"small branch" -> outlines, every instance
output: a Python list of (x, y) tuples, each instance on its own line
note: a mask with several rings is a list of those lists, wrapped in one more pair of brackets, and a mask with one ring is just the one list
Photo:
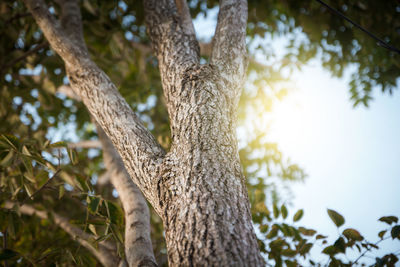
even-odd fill
[(177, 9), (182, 21), (182, 27), (185, 34), (192, 35), (196, 35), (192, 19), (190, 13), (190, 11), (188, 7), (187, 2), (186, 0), (175, 0), (175, 2)]
[(24, 0), (25, 3), (30, 11), (49, 42), (54, 51), (58, 53), (67, 64), (75, 67), (76, 68), (82, 67), (86, 63), (89, 58), (88, 52), (84, 50), (81, 46), (77, 46), (75, 42), (71, 42), (71, 40), (69, 36), (65, 34), (64, 30), (60, 24), (49, 11), (49, 10), (44, 0)]
[(24, 53), (24, 54), (8, 63), (4, 64), (1, 68), (0, 72), (3, 73), (9, 68), (13, 66), (20, 61), (24, 60), (24, 59), (33, 54), (44, 48), (47, 48), (49, 43), (45, 42), (38, 45), (37, 45), (32, 49)]
[[(2, 230), (3, 236), (3, 248), (4, 250), (7, 249), (7, 239), (8, 237), (7, 230), (6, 228), (3, 232)], [(4, 261), (4, 266), (7, 267), (9, 266), (7, 260)]]
[(149, 266), (157, 266), (150, 237), (150, 216), (148, 207), (145, 199), (137, 186), (133, 182), (126, 170), (120, 156), (107, 136), (98, 124), (96, 124), (97, 132), (103, 148), (103, 159), (109, 176), (111, 181), (118, 193), (125, 213), (125, 254), (127, 262), (129, 266), (138, 266), (142, 265)]
[[(54, 223), (70, 235), (78, 242), (84, 247), (90, 251), (102, 264), (107, 267), (115, 266), (120, 260), (116, 254), (116, 246), (108, 241), (98, 243), (99, 250), (96, 250), (88, 240), (95, 240), (96, 238), (92, 235), (85, 232), (79, 228), (74, 226), (70, 224), (68, 219), (54, 212), (51, 212), (52, 216), (54, 219)], [(38, 210), (29, 205), (19, 206), (19, 211), (23, 214), (32, 216), (34, 215), (42, 219), (48, 220), (47, 212)], [(12, 209), (15, 203), (7, 201), (4, 207), (7, 209)]]
[(68, 97), (77, 101), (81, 101), (81, 98), (73, 91), (71, 87), (66, 85), (61, 85), (57, 90), (58, 93), (61, 93)]
[(212, 44), (211, 42), (209, 43), (200, 42), (199, 44), (200, 46), (200, 55), (204, 56), (208, 56), (208, 58), (211, 54), (212, 50)]
[[(371, 251), (371, 249), (370, 248), (366, 248), (366, 249), (353, 263), (353, 264), (357, 264), (358, 261), (363, 257), (364, 257), (367, 252)], [(374, 245), (378, 245), (381, 242), (390, 238), (391, 237), (387, 237), (382, 239), (381, 239), (375, 243), (374, 244)]]
[[(99, 177), (98, 182), (103, 184), (110, 181), (117, 191), (125, 212), (125, 240), (124, 244), (125, 248), (126, 259), (129, 266), (138, 266), (145, 263), (151, 266), (157, 266), (154, 255), (150, 235), (150, 215), (147, 203), (139, 189), (133, 182), (126, 170), (121, 158), (110, 140), (98, 124), (94, 122), (99, 136), (99, 140), (89, 140), (67, 145), (70, 147), (93, 148), (94, 145), (98, 148), (103, 148), (103, 160), (107, 169), (106, 173)], [(72, 90), (69, 86), (62, 86), (56, 91), (63, 93), (68, 96), (79, 101), (80, 99)]]
[(231, 0), (220, 0), (220, 10), (218, 16), (218, 20), (215, 35), (212, 42), (212, 52), (210, 62), (218, 67), (222, 74), (223, 75), (228, 75), (226, 79), (234, 79), (243, 81), (246, 74), (247, 63), (246, 40), (247, 13), (247, 0), (241, 0), (233, 1)]
[(19, 205), (22, 206), (25, 204), (28, 199), (32, 199), (40, 192), (51, 182), (52, 182), (54, 178), (58, 175), (61, 170), (62, 169), (58, 169), (52, 176), (52, 177), (47, 180), (41, 187), (30, 196), (28, 196), (25, 198), (23, 200)]
[(70, 148), (82, 148), (86, 149), (91, 148), (95, 148), (100, 149), (101, 147), (101, 142), (98, 140), (83, 140), (85, 141), (81, 141), (74, 143), (69, 143), (68, 146)]
[[(199, 45), (191, 25), (191, 21), (188, 9), (183, 0), (176, 0), (179, 5), (178, 9), (174, 0), (143, 0), (147, 32), (152, 42), (152, 48), (159, 61), (161, 76), (167, 78), (167, 73), (181, 73), (191, 65), (199, 63)], [(162, 83), (166, 83), (165, 78)]]
[(67, 0), (69, 1), (61, 0), (55, 0), (60, 5), (61, 9), (61, 24), (67, 34), (77, 45), (81, 47), (81, 49), (87, 51), (87, 48), (84, 39), (83, 35), (82, 22), (80, 8), (79, 4), (79, 0)]
[(7, 25), (8, 24), (12, 22), (12, 21), (25, 17), (32, 15), (28, 12), (24, 12), (26, 13), (18, 13), (14, 16), (10, 18), (6, 21), (5, 22), (6, 27)]

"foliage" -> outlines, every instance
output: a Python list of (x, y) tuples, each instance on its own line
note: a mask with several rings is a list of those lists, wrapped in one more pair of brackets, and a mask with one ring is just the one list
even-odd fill
[[(18, 209), (25, 204), (50, 213), (55, 212), (68, 218), (71, 224), (96, 237), (90, 241), (95, 247), (101, 240), (109, 240), (118, 244), (119, 254), (123, 254), (123, 231), (124, 221), (121, 205), (109, 184), (102, 184), (97, 181), (105, 171), (100, 149), (69, 149), (68, 143), (97, 138), (87, 111), (81, 103), (57, 92), (59, 87), (68, 83), (62, 61), (50, 48), (43, 35), (21, 1), (4, 0), (0, 4), (0, 115), (0, 231), (9, 244), (0, 252), (0, 259), (20, 265), (34, 264), (46, 266), (52, 264), (95, 266), (96, 259), (67, 234), (54, 224), (54, 218), (42, 219), (21, 214)], [(399, 57), (379, 47), (366, 36), (312, 1), (249, 1), (249, 17), (248, 32), (250, 53), (266, 58), (262, 64), (250, 60), (248, 81), (239, 105), (239, 125), (251, 124), (255, 130), (257, 122), (250, 119), (249, 114), (269, 111), (274, 102), (284, 97), (288, 90), (286, 72), (300, 67), (315, 57), (320, 59), (323, 66), (336, 76), (341, 77), (347, 67), (352, 73), (350, 90), (354, 104), (369, 104), (373, 87), (381, 87), (382, 91), (391, 92), (397, 85)], [(169, 121), (165, 109), (156, 58), (151, 55), (149, 42), (145, 32), (142, 1), (124, 2), (84, 0), (82, 5), (85, 39), (93, 59), (110, 77), (133, 108), (165, 149), (170, 147)], [(254, 222), (266, 236), (260, 239), (260, 246), (272, 262), (290, 265), (302, 256), (307, 256), (316, 242), (320, 242), (329, 251), (330, 262), (342, 261), (336, 249), (355, 247), (374, 249), (374, 244), (361, 240), (357, 230), (347, 229), (339, 236), (336, 247), (313, 230), (296, 226), (303, 215), (302, 209), (294, 214), (292, 225), (286, 222), (292, 215), (282, 203), (286, 201), (278, 185), (303, 180), (306, 176), (303, 170), (280, 152), (277, 144), (269, 142), (265, 134), (255, 131), (240, 140), (240, 155), (247, 181)], [(393, 1), (336, 1), (334, 5), (365, 27), (399, 44), (399, 21), (394, 19), (399, 14), (399, 6)], [(158, 262), (164, 263), (166, 251), (161, 220), (152, 210), (151, 220), (153, 245)], [(269, 46), (260, 45), (260, 38), (285, 38), (287, 45), (286, 53), (280, 56)], [(190, 1), (192, 16), (209, 13), (218, 1)], [(395, 225), (379, 236), (384, 239), (389, 235), (398, 236), (399, 226)], [(397, 225), (397, 217), (383, 217), (382, 221)], [(337, 226), (342, 224), (340, 217), (330, 212)], [(10, 199), (15, 205), (11, 210), (3, 207)], [(394, 257), (380, 258), (379, 263), (393, 261)], [(50, 1), (55, 15), (59, 7)], [(271, 215), (267, 205), (273, 206)], [(248, 103), (256, 103), (252, 108)]]
[[(287, 207), (283, 204), (279, 209), (275, 203), (273, 206), (273, 216), (266, 206), (261, 202), (254, 208), (253, 215), (257, 216), (252, 219), (259, 224), (259, 243), (262, 252), (268, 260), (267, 264), (271, 266), (302, 266), (306, 265), (317, 266), (344, 266), (365, 265), (366, 260), (371, 262), (370, 257), (378, 252), (380, 243), (391, 238), (393, 243), (400, 241), (400, 225), (396, 225), (398, 222), (398, 218), (394, 216), (381, 217), (379, 220), (388, 224), (376, 235), (379, 239), (375, 242), (371, 242), (367, 240), (355, 229), (342, 227), (345, 222), (344, 217), (335, 211), (328, 209), (327, 211), (329, 216), (338, 229), (338, 236), (335, 240), (319, 233), (315, 230), (300, 226), (298, 222), (303, 214), (303, 210), (297, 211), (292, 218), (288, 217)], [(399, 253), (394, 252), (379, 257), (375, 256), (375, 262), (374, 266), (394, 266), (398, 260)], [(311, 253), (312, 250), (326, 256), (325, 258), (313, 259)]]

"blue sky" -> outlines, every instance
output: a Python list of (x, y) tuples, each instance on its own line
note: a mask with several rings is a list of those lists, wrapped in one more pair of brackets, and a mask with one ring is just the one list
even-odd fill
[[(327, 208), (338, 210), (346, 219), (345, 227), (357, 228), (370, 241), (378, 241), (377, 234), (386, 225), (376, 220), (382, 216), (389, 215), (400, 216), (400, 115), (400, 94), (396, 91), (392, 97), (377, 92), (369, 108), (361, 107), (353, 108), (345, 79), (334, 79), (315, 62), (294, 75), (293, 80), (297, 88), (280, 104), (285, 112), (283, 121), (273, 122), (271, 129), (271, 139), (277, 141), (281, 150), (304, 169), (309, 176), (304, 183), (292, 185), (294, 207), (305, 209), (305, 214), (302, 220), (303, 224), (317, 229), (326, 234), (337, 237), (336, 228), (325, 213)], [(382, 247), (391, 251), (400, 250), (399, 242), (385, 241)], [(282, 135), (283, 130), (286, 134)]]

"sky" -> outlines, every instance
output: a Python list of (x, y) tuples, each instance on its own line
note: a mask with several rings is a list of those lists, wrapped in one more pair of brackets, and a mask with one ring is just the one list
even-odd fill
[[(337, 237), (336, 228), (327, 215), (327, 208), (336, 210), (345, 217), (346, 223), (342, 229), (349, 227), (357, 229), (370, 241), (378, 241), (377, 233), (385, 228), (385, 224), (377, 221), (380, 217), (390, 215), (400, 215), (400, 111), (400, 95), (396, 91), (393, 96), (383, 95), (378, 91), (369, 108), (360, 106), (353, 109), (346, 79), (333, 79), (329, 73), (321, 68), (317, 61), (294, 74), (293, 81), (297, 88), (283, 100), (272, 113), (272, 125), (270, 129), (270, 138), (278, 143), (282, 152), (305, 170), (309, 177), (304, 182), (291, 185), (294, 197), (293, 202), (295, 209), (302, 208), (306, 211), (301, 223), (329, 235)], [(387, 241), (383, 245), (384, 251), (389, 250), (394, 251), (400, 249), (400, 243)]]
[[(369, 242), (380, 240), (376, 234), (387, 226), (377, 220), (381, 217), (391, 215), (400, 217), (400, 92), (395, 90), (392, 97), (375, 89), (374, 99), (368, 108), (361, 106), (354, 108), (350, 99), (347, 75), (340, 79), (334, 78), (320, 66), (318, 60), (314, 60), (300, 71), (296, 71), (291, 78), (294, 88), (283, 100), (275, 105), (272, 112), (268, 114), (271, 123), (268, 132), (269, 139), (278, 143), (280, 149), (291, 161), (300, 165), (309, 176), (304, 183), (291, 184), (293, 210), (304, 209), (303, 225), (317, 230), (330, 237), (333, 242), (338, 236), (337, 229), (327, 215), (327, 209), (334, 209), (344, 216), (346, 221), (341, 230), (350, 227), (359, 230)], [(209, 40), (213, 34), (216, 24), (217, 10), (213, 9), (207, 17), (198, 16), (193, 22), (199, 39)], [(400, 242), (385, 241), (380, 244), (382, 249), (376, 256), (389, 251), (400, 251)], [(279, 40), (275, 45), (281, 45)]]

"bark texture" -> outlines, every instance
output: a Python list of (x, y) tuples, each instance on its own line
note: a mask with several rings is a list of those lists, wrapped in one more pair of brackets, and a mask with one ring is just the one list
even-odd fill
[(247, 1), (222, 1), (211, 56), (210, 64), (200, 65), (198, 44), (192, 31), (187, 31), (187, 10), (174, 5), (173, 1), (165, 1), (144, 1), (148, 31), (154, 51), (158, 59), (171, 124), (172, 142), (171, 150), (166, 154), (161, 170), (161, 178), (159, 186), (159, 203), (165, 228), (169, 260), (170, 266), (259, 266), (263, 264), (258, 248), (252, 224), (247, 193), (238, 154), (237, 141), (235, 134), (236, 124), (236, 117), (235, 113), (245, 75), (246, 65), (245, 31), (247, 18)]
[(152, 42), (152, 47), (158, 60), (166, 103), (170, 119), (172, 138), (171, 150), (166, 154), (135, 115), (107, 76), (90, 59), (85, 45), (75, 45), (79, 40), (80, 24), (73, 26), (73, 30), (67, 33), (48, 11), (42, 0), (24, 0), (28, 6), (52, 47), (65, 61), (71, 84), (120, 155), (128, 173), (163, 220), (170, 266), (263, 266), (252, 224), (246, 187), (239, 159), (236, 135), (236, 110), (247, 67), (245, 39), (247, 15), (247, 2), (243, 0), (221, 0), (216, 33), (212, 43), (210, 63), (205, 65), (199, 64), (199, 49), (186, 1), (178, 0), (144, 0), (148, 35)]
[(148, 266), (152, 267), (157, 266), (154, 255), (150, 235), (150, 218), (149, 209), (143, 196), (139, 189), (133, 182), (126, 170), (124, 166), (121, 158), (104, 132), (99, 126), (96, 126), (99, 138), (102, 144), (104, 163), (109, 173), (111, 182), (114, 186), (118, 193), (124, 209), (125, 219), (125, 239), (124, 241), (126, 260), (129, 266), (139, 266), (143, 267)]
[[(153, 266), (157, 266), (154, 255), (150, 235), (150, 215), (147, 203), (139, 189), (134, 183), (127, 172), (120, 156), (114, 147), (112, 143), (105, 133), (97, 123), (95, 123), (99, 140), (91, 140), (70, 144), (69, 147), (91, 148), (92, 147), (102, 148), (103, 154), (103, 160), (107, 171), (105, 175), (118, 192), (120, 200), (124, 209), (125, 221), (125, 238), (124, 242), (126, 262), (129, 266)], [(75, 100), (80, 101), (82, 100), (75, 94), (69, 86), (62, 86), (56, 90)]]

